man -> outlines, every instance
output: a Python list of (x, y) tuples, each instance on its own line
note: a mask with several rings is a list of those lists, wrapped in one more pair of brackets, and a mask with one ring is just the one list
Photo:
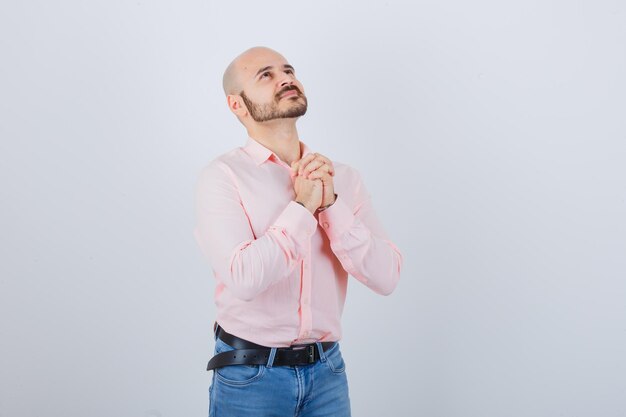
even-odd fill
[(216, 281), (215, 297), (217, 316), (214, 326), (215, 354), (207, 368), (214, 371), (209, 391), (209, 415), (236, 416), (350, 416), (350, 404), (345, 366), (338, 342), (342, 337), (341, 320), (349, 274), (380, 295), (389, 295), (398, 284), (403, 258), (401, 252), (389, 239), (374, 212), (370, 197), (357, 170), (311, 150), (298, 136), (296, 121), (307, 111), (307, 97), (294, 69), (281, 54), (266, 47), (253, 47), (238, 55), (225, 70), (223, 81), (228, 107), (247, 130), (247, 144), (215, 158), (202, 170), (197, 184), (195, 238), (213, 270)]

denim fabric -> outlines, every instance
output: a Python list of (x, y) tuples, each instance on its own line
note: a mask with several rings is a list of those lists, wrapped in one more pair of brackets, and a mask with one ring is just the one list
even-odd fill
[[(209, 390), (209, 417), (351, 417), (349, 394), (345, 363), (341, 353), (339, 343), (335, 344), (325, 352), (321, 352), (321, 358), (314, 364), (298, 366), (273, 366), (276, 348), (272, 349), (266, 365), (237, 365), (215, 368), (212, 373), (212, 380)], [(221, 340), (216, 338), (214, 354), (234, 349)]]

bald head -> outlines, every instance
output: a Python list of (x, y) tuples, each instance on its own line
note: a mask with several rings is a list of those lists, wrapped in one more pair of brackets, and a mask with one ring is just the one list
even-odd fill
[(223, 87), (225, 95), (227, 96), (231, 94), (235, 95), (239, 94), (243, 89), (243, 77), (245, 77), (246, 73), (253, 69), (252, 66), (256, 62), (263, 57), (269, 55), (282, 57), (282, 55), (270, 48), (260, 46), (256, 46), (246, 50), (236, 57), (227, 67), (223, 75)]

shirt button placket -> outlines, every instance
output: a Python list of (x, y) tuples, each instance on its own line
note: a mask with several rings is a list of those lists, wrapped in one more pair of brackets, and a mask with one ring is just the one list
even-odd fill
[(310, 244), (307, 249), (307, 255), (304, 260), (303, 265), (303, 281), (302, 285), (301, 308), (302, 314), (301, 333), (300, 337), (305, 338), (309, 336), (312, 325), (311, 309), (310, 305), (311, 289), (311, 272), (310, 265), (311, 255)]

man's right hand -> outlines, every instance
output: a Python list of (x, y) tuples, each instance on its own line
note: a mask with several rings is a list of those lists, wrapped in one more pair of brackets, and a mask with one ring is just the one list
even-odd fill
[(322, 180), (318, 178), (310, 180), (302, 176), (295, 173), (295, 179), (294, 188), (296, 195), (295, 201), (303, 203), (308, 210), (313, 214), (321, 206), (323, 194), (323, 184)]

